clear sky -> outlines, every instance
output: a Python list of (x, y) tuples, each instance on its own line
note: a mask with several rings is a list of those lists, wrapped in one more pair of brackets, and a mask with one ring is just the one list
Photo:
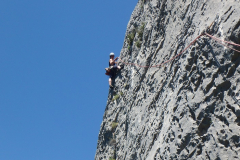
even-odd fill
[(99, 130), (106, 105), (108, 92), (108, 78), (105, 74), (104, 68), (108, 66), (109, 53), (114, 52), (118, 56), (123, 45), (126, 28), (132, 12), (138, 0), (93, 0), (89, 1), (75, 0), (1, 0), (0, 3), (0, 160), (93, 160), (95, 155)]

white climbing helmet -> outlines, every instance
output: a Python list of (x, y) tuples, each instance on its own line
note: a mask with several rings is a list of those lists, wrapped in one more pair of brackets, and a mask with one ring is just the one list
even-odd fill
[(112, 52), (111, 51), (110, 56), (114, 56), (114, 53)]

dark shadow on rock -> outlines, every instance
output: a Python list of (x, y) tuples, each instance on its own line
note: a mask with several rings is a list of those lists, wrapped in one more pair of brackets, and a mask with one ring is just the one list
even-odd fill
[(208, 41), (209, 40), (204, 39), (205, 44), (208, 45), (209, 49), (210, 49), (210, 53), (211, 53), (215, 61), (217, 66), (220, 67), (221, 67), (221, 66), (217, 58), (216, 57), (216, 56), (211, 45)]
[(191, 139), (191, 133), (189, 133), (184, 137), (183, 138), (180, 145), (179, 146), (177, 150), (177, 154), (180, 154), (182, 150), (186, 148), (186, 147), (189, 143)]
[(207, 131), (210, 126), (212, 122), (210, 117), (206, 116), (205, 115), (204, 119), (203, 119), (198, 127), (198, 135), (201, 136), (207, 133)]

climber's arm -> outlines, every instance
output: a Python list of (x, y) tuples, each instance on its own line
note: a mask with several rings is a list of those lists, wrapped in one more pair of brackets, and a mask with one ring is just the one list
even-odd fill
[(117, 56), (114, 60), (110, 59), (110, 65), (113, 65), (118, 62), (115, 61), (119, 58)]

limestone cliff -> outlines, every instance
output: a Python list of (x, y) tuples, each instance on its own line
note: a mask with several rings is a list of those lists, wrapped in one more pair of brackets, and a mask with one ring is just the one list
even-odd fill
[[(180, 56), (160, 67), (141, 67), (134, 65), (128, 65), (116, 76), (113, 90), (109, 90), (109, 94), (106, 108), (100, 130), (95, 160), (101, 160), (115, 159), (120, 160), (159, 160), (168, 159), (235, 160), (240, 159), (240, 68), (240, 53), (224, 46), (207, 36), (202, 36)], [(240, 0), (139, 0), (133, 12), (127, 27), (126, 35), (120, 57), (124, 62), (147, 66), (157, 65), (170, 59), (179, 53), (199, 35), (204, 31), (220, 39), (240, 44)], [(240, 50), (240, 47), (230, 46), (235, 49)]]

